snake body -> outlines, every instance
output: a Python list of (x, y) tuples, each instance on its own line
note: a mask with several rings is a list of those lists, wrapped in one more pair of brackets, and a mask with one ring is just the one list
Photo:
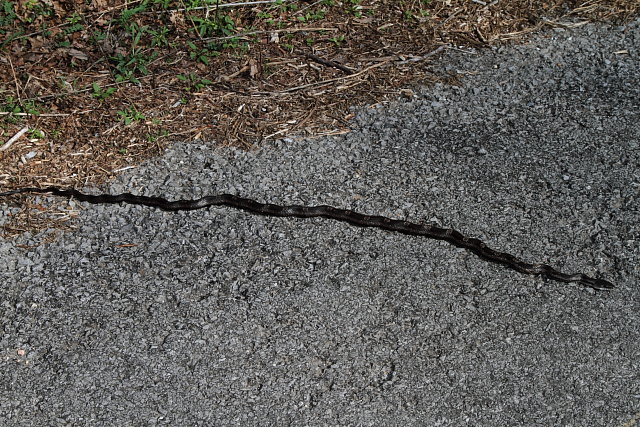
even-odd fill
[(581, 273), (565, 274), (546, 264), (532, 264), (521, 260), (510, 254), (492, 249), (479, 239), (468, 237), (451, 228), (443, 228), (428, 224), (421, 224), (374, 215), (369, 215), (325, 205), (314, 206), (294, 205), (279, 205), (268, 203), (261, 203), (251, 199), (229, 194), (219, 194), (192, 200), (180, 200), (170, 201), (161, 197), (140, 196), (129, 193), (91, 195), (69, 188), (48, 187), (44, 188), (26, 187), (0, 193), (0, 197), (24, 193), (49, 193), (56, 196), (77, 198), (77, 200), (94, 204), (112, 204), (123, 203), (153, 207), (168, 211), (181, 211), (201, 209), (213, 206), (226, 206), (268, 216), (309, 218), (320, 217), (344, 222), (361, 227), (372, 227), (405, 234), (420, 236), (446, 241), (458, 247), (464, 248), (486, 260), (505, 265), (519, 272), (532, 275), (538, 275), (561, 282), (576, 283), (599, 290), (608, 290), (615, 286), (605, 279), (593, 278)]

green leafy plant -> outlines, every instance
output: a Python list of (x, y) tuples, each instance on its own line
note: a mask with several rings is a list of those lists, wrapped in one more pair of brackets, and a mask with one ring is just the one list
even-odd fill
[(126, 29), (129, 25), (132, 17), (137, 14), (145, 11), (147, 6), (147, 0), (143, 0), (138, 6), (131, 9), (125, 9), (122, 11), (117, 19), (117, 22), (121, 27)]
[(44, 138), (44, 136), (43, 132), (36, 128), (32, 129), (29, 129), (28, 133), (30, 139), (40, 139)]
[(186, 74), (188, 75), (179, 74), (175, 77), (179, 80), (187, 84), (186, 85), (185, 90), (190, 91), (198, 91), (204, 87), (212, 83), (212, 81), (207, 79), (201, 78), (193, 73)]
[(152, 61), (158, 55), (154, 52), (147, 56), (137, 53), (131, 54), (125, 56), (119, 53), (115, 56), (110, 58), (114, 61), (114, 69), (115, 67), (114, 77), (116, 82), (130, 81), (130, 82), (139, 84), (140, 82), (137, 77), (139, 75), (147, 75), (149, 72), (147, 68), (148, 63)]
[(70, 17), (66, 19), (67, 25), (63, 30), (64, 35), (69, 35), (76, 32), (83, 31), (84, 27), (80, 22), (82, 18), (79, 14), (75, 13)]
[(28, 23), (32, 23), (41, 17), (50, 17), (53, 13), (52, 7), (37, 0), (28, 0), (22, 4), (27, 13), (22, 16), (23, 21)]
[(110, 87), (111, 88), (102, 89), (96, 82), (92, 83), (92, 92), (91, 96), (98, 99), (98, 100), (102, 101), (106, 99), (113, 94), (116, 90), (116, 88)]
[(161, 9), (168, 9), (170, 4), (171, 0), (153, 0), (153, 4)]
[(228, 15), (217, 15), (213, 18), (195, 16), (187, 16), (192, 22), (197, 32), (200, 37), (215, 36), (228, 36), (232, 35), (235, 29), (235, 23)]
[(207, 49), (201, 49), (191, 41), (187, 41), (187, 45), (189, 49), (189, 55), (190, 59), (198, 61), (208, 65), (209, 62)]
[(234, 38), (227, 39), (222, 42), (221, 47), (224, 49), (239, 49), (243, 51), (249, 50), (248, 49), (248, 43), (239, 43), (238, 39), (234, 37)]
[(285, 13), (290, 11), (294, 12), (298, 10), (298, 6), (295, 2), (291, 2), (285, 3), (281, 2), (276, 2), (275, 4), (280, 6), (280, 10)]
[(17, 100), (15, 100), (13, 96), (7, 96), (4, 103), (1, 108), (3, 112), (18, 113), (23, 113), (37, 115), (41, 113), (37, 109), (34, 101), (26, 101), (20, 102)]
[(4, 112), (9, 114), (4, 115), (3, 120), (9, 123), (15, 123), (19, 121), (18, 114), (26, 114), (39, 115), (40, 111), (38, 110), (34, 101), (21, 101), (17, 100), (12, 96), (7, 96), (4, 100), (0, 105), (0, 111)]
[(90, 38), (90, 41), (95, 44), (106, 39), (107, 37), (107, 33), (102, 31), (97, 30), (92, 33), (92, 34)]
[(148, 32), (151, 36), (151, 46), (156, 46), (160, 47), (169, 45), (167, 38), (167, 34), (169, 33), (169, 29), (165, 26), (162, 26), (158, 31), (154, 30), (148, 30)]
[(227, 43), (221, 46), (217, 44), (213, 43), (208, 43), (205, 47), (201, 48), (191, 41), (187, 41), (188, 52), (190, 59), (200, 62), (206, 65), (210, 64), (209, 63), (209, 57), (219, 55), (218, 50), (222, 47), (228, 47)]
[(116, 111), (117, 113), (123, 121), (125, 125), (128, 125), (135, 121), (144, 120), (145, 116), (136, 109), (134, 105), (125, 110)]
[(154, 134), (146, 134), (146, 139), (150, 142), (154, 142), (158, 140), (160, 138), (165, 137), (169, 135), (169, 131), (167, 130), (162, 130)]
[(297, 16), (296, 19), (301, 22), (304, 22), (317, 21), (325, 18), (326, 12), (323, 10), (317, 10), (315, 11), (307, 12), (303, 15), (301, 16)]
[(362, 6), (360, 4), (360, 0), (347, 0), (347, 3), (346, 12), (353, 15), (354, 17), (358, 18), (362, 17), (362, 13), (359, 11), (362, 10)]
[(1, 27), (9, 27), (17, 18), (15, 13), (13, 7), (14, 2), (10, 1), (2, 0), (0, 3), (0, 33), (4, 34), (6, 31)]
[(145, 55), (139, 46), (142, 37), (146, 32), (148, 26), (140, 27), (136, 23), (132, 23), (127, 27), (132, 37), (130, 54), (126, 55), (119, 53), (110, 58), (114, 65), (115, 70), (114, 77), (117, 82), (129, 81), (133, 83), (139, 83), (137, 76), (142, 75), (147, 75), (149, 72), (146, 66), (157, 57), (157, 53), (153, 51)]
[(337, 46), (339, 46), (344, 42), (345, 38), (343, 35), (339, 35), (341, 36), (335, 36), (328, 39), (328, 40), (332, 42)]

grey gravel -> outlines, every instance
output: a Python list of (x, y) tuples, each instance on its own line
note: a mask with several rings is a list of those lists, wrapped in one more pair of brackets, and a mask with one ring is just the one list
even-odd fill
[(640, 420), (639, 235), (640, 143), (640, 20), (623, 27), (588, 25), (576, 30), (543, 32), (524, 45), (483, 51), (449, 50), (433, 70), (462, 74), (462, 87), (438, 86), (419, 90), (416, 98), (358, 111), (350, 135), (310, 140), (283, 139), (250, 153), (204, 144), (177, 144), (163, 156), (126, 173), (104, 190), (184, 198), (227, 192), (278, 203), (330, 204), (366, 212), (450, 226), (528, 260), (549, 263), (565, 271), (599, 274), (617, 284), (615, 291), (600, 292), (519, 274), (444, 243), (322, 220), (267, 218), (225, 208), (173, 213), (143, 207), (74, 205), (80, 212), (76, 231), (63, 234), (57, 241), (28, 250), (18, 246), (38, 242), (39, 235), (0, 242), (1, 312), (0, 425), (25, 425), (516, 425), (613, 426)]

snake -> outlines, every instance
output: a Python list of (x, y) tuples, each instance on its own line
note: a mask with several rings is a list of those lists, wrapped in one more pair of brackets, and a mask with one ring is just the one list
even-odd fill
[(338, 221), (361, 227), (370, 227), (410, 235), (445, 241), (457, 247), (463, 248), (488, 261), (506, 266), (520, 273), (543, 277), (560, 282), (575, 283), (598, 290), (609, 290), (615, 287), (612, 283), (602, 278), (593, 278), (582, 273), (570, 274), (563, 273), (547, 264), (526, 262), (508, 253), (495, 250), (479, 239), (466, 236), (452, 228), (443, 228), (430, 224), (417, 223), (375, 215), (370, 215), (326, 205), (309, 206), (301, 205), (280, 205), (269, 203), (262, 203), (252, 199), (230, 194), (219, 194), (193, 199), (169, 200), (162, 197), (135, 195), (130, 193), (110, 194), (87, 194), (75, 189), (49, 186), (44, 188), (30, 187), (19, 188), (0, 193), (0, 198), (24, 193), (45, 194), (76, 199), (93, 204), (124, 204), (140, 205), (156, 208), (166, 211), (187, 211), (217, 206), (225, 206), (265, 216), (282, 217), (312, 218), (317, 217)]

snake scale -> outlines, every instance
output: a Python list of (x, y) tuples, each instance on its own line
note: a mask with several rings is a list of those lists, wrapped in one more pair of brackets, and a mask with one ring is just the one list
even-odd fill
[(148, 206), (167, 211), (195, 210), (215, 206), (226, 206), (268, 216), (309, 218), (321, 217), (344, 222), (361, 227), (373, 227), (395, 232), (446, 241), (458, 247), (464, 248), (489, 261), (505, 265), (519, 272), (532, 275), (538, 275), (561, 282), (573, 282), (599, 290), (607, 290), (615, 286), (605, 279), (593, 278), (581, 273), (565, 274), (546, 264), (533, 264), (525, 262), (510, 254), (492, 249), (479, 239), (467, 237), (452, 228), (442, 228), (427, 224), (421, 224), (379, 216), (373, 216), (325, 205), (316, 206), (288, 205), (283, 206), (269, 203), (261, 203), (254, 200), (229, 194), (220, 194), (192, 200), (182, 200), (170, 201), (164, 198), (134, 195), (129, 193), (92, 195), (68, 188), (48, 187), (44, 188), (26, 187), (0, 193), (0, 197), (24, 193), (47, 193), (63, 197), (73, 197), (80, 201), (96, 204), (110, 204), (123, 203)]

